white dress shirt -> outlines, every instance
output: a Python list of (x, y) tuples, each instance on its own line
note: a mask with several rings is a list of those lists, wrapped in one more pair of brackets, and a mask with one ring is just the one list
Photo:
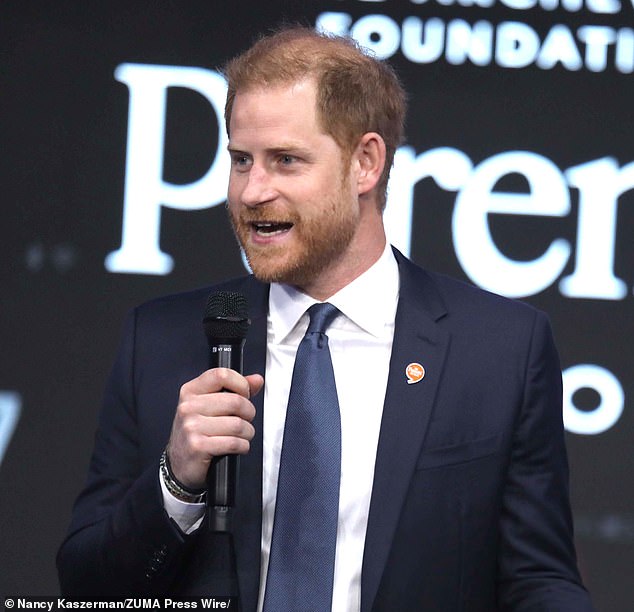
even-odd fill
[[(399, 288), (398, 267), (390, 246), (386, 245), (384, 252), (376, 263), (367, 271), (327, 300), (343, 313), (336, 317), (327, 331), (341, 414), (342, 457), (339, 508), (332, 610), (354, 612), (360, 610), (360, 578), (378, 439), (387, 382)], [(262, 608), (273, 524), (280, 457), (286, 412), (296, 351), (308, 325), (307, 309), (317, 301), (289, 285), (271, 284), (267, 325), (267, 350), (264, 397), (263, 442), (263, 488), (261, 562), (261, 577), (258, 610)], [(167, 512), (185, 532), (193, 531), (200, 523), (203, 506), (182, 503), (168, 494), (161, 480)]]

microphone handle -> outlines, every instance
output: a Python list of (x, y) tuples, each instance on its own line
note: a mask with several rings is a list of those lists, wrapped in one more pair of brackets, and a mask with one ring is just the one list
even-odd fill
[[(206, 480), (208, 492), (207, 497), (207, 521), (209, 531), (226, 533), (231, 532), (238, 477), (239, 459), (238, 455), (229, 454), (213, 458)], [(228, 342), (221, 340), (210, 345), (210, 368), (222, 367), (231, 369), (241, 373), (243, 368), (243, 352), (244, 340)]]

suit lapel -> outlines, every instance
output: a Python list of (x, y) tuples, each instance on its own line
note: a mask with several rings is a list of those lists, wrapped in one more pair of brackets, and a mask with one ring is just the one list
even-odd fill
[[(263, 398), (265, 393), (261, 392), (252, 399), (256, 409), (256, 415), (253, 423), (256, 431), (255, 438), (251, 441), (251, 451), (240, 458), (239, 480), (237, 489), (234, 528), (234, 544), (240, 596), (240, 606), (242, 610), (256, 610), (260, 575), (262, 504), (262, 444)], [(245, 374), (265, 373), (267, 328), (268, 294), (268, 285), (264, 285), (249, 277), (243, 290), (248, 300), (251, 323), (245, 345), (243, 369)]]
[[(436, 322), (446, 314), (445, 306), (431, 278), (422, 270), (395, 251), (399, 265), (400, 289), (389, 374), (377, 452), (377, 456), (364, 553), (361, 589), (361, 611), (369, 611), (372, 607), (388, 556), (398, 519), (427, 429), (449, 342), (449, 335)], [(405, 372), (409, 363), (420, 363), (425, 369), (425, 376), (416, 384), (408, 384)]]

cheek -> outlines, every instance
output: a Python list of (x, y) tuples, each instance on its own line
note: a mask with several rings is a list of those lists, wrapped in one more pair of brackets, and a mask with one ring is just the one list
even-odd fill
[(311, 180), (307, 177), (299, 182), (293, 193), (293, 199), (297, 202), (306, 203), (306, 213), (322, 211), (331, 206), (326, 206), (326, 202), (333, 203), (338, 202), (343, 197), (347, 196), (347, 193), (342, 192), (339, 178), (333, 173), (332, 175), (328, 174), (319, 175)]

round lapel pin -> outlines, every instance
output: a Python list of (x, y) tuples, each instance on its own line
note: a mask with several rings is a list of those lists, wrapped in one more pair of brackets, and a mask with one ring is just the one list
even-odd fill
[(407, 365), (405, 372), (407, 379), (407, 384), (413, 384), (418, 382), (424, 378), (425, 374), (425, 368), (421, 364), (416, 362), (413, 362)]

